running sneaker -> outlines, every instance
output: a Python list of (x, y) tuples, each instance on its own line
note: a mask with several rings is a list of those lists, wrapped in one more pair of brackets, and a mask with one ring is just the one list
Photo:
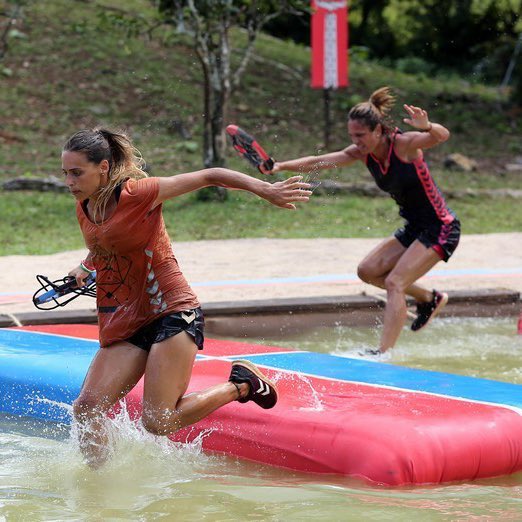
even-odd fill
[(358, 355), (364, 357), (364, 356), (377, 357), (381, 356), (384, 352), (379, 349), (370, 349), (368, 348), (357, 352), (359, 353), (358, 354)]
[(411, 325), (411, 330), (418, 331), (429, 324), (429, 323), (441, 310), (446, 304), (448, 300), (448, 294), (433, 290), (433, 299), (427, 303), (417, 303), (417, 316)]
[(229, 379), (230, 382), (238, 384), (243, 383), (248, 383), (250, 388), (248, 394), (242, 398), (237, 398), (238, 402), (244, 403), (250, 401), (254, 402), (264, 409), (269, 409), (275, 406), (278, 396), (275, 384), (268, 379), (253, 363), (245, 360), (236, 360), (232, 362), (231, 373)]

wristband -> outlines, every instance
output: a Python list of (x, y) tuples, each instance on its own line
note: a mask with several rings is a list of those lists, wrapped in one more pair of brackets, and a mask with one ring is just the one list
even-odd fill
[(428, 133), (432, 131), (433, 127), (433, 124), (431, 123), (429, 123), (429, 127), (425, 129), (419, 130), (422, 132), (428, 132)]
[(84, 261), (81, 261), (80, 265), (79, 265), (82, 270), (90, 274), (94, 273), (95, 272), (95, 268), (93, 266), (92, 268), (88, 265), (87, 264), (86, 260), (82, 260)]

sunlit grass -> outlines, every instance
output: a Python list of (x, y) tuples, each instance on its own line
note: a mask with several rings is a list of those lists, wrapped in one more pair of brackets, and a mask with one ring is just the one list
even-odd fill
[[(383, 237), (391, 234), (401, 223), (395, 204), (388, 198), (372, 198), (349, 196), (314, 196), (309, 203), (300, 205), (297, 211), (278, 209), (250, 194), (232, 192), (226, 203), (197, 201), (193, 194), (168, 201), (164, 206), (164, 214), (167, 227), (173, 241), (188, 241), (206, 239), (258, 238)], [(14, 192), (0, 194), (0, 255), (46, 254), (83, 248), (84, 244), (77, 224), (74, 203), (68, 194)], [(451, 206), (458, 214), (463, 224), (463, 233), (467, 234), (522, 231), (522, 213), (512, 213), (513, 203), (507, 204), (507, 198), (496, 199), (477, 197), (450, 201)]]

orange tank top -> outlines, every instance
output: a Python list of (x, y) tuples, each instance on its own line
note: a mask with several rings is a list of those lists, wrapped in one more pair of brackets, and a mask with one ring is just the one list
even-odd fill
[(87, 246), (92, 256), (92, 261), (96, 270), (98, 320), (100, 335), (100, 346), (105, 347), (128, 338), (141, 328), (156, 319), (167, 314), (198, 307), (198, 299), (181, 272), (171, 246), (162, 215), (162, 205), (151, 208), (158, 195), (159, 185), (157, 178), (145, 178), (138, 180), (128, 180), (124, 182), (116, 209), (110, 217), (100, 224), (93, 223), (88, 217), (82, 204), (78, 202), (76, 208), (78, 220)]

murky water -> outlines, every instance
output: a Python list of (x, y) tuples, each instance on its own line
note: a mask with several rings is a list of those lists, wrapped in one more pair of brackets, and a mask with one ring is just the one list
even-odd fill
[[(0, 416), (0, 520), (23, 521), (204, 520), (218, 521), (247, 520), (399, 520), (437, 521), (442, 520), (522, 520), (522, 474), (475, 482), (428, 487), (388, 488), (371, 487), (353, 479), (297, 473), (202, 453), (199, 444), (177, 445), (145, 433), (123, 413), (111, 425), (114, 455), (106, 467), (96, 472), (90, 470), (83, 464), (75, 439), (70, 437), (68, 427)], [(384, 361), (392, 363), (495, 379), (522, 384), (522, 336), (516, 336), (516, 320), (510, 319), (480, 319), (438, 320), (425, 331), (415, 334), (405, 331), (398, 346)], [(263, 343), (351, 356), (363, 347), (374, 346), (378, 338), (378, 331), (339, 327), (319, 330), (294, 339), (262, 339)]]
[[(452, 318), (438, 319), (422, 330), (415, 333), (405, 327), (396, 347), (377, 359), (371, 359), (400, 365), (522, 384), (522, 336), (517, 335), (517, 318)], [(367, 348), (374, 349), (378, 347), (380, 329), (345, 327), (318, 328), (311, 332), (282, 338), (266, 338), (256, 341), (265, 344), (333, 354), (339, 356), (356, 357)]]

